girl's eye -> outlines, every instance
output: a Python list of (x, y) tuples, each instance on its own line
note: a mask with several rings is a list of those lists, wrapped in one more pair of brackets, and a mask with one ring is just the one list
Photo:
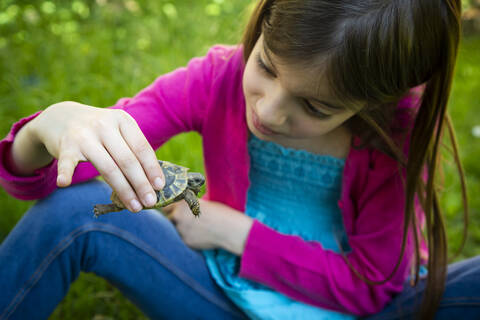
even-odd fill
[[(313, 106), (312, 106), (308, 100), (304, 100), (304, 105), (307, 112), (318, 118), (322, 119), (326, 119), (331, 117), (331, 115), (327, 114), (324, 113), (319, 110)], [(276, 77), (275, 73), (267, 67), (261, 58), (260, 54), (259, 52), (256, 56), (256, 61), (259, 68), (268, 76), (272, 77)]]
[(308, 100), (304, 100), (304, 104), (307, 111), (308, 112), (314, 116), (318, 118), (325, 119), (327, 119), (331, 117), (331, 115), (327, 114), (324, 113), (319, 110), (313, 106), (312, 106)]
[(273, 71), (268, 68), (264, 63), (261, 58), (259, 52), (256, 56), (256, 61), (259, 68), (267, 75), (272, 77), (276, 77), (276, 76), (273, 72)]

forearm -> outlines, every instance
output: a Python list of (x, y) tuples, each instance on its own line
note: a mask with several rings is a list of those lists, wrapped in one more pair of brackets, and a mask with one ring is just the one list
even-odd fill
[(25, 176), (32, 175), (36, 169), (42, 168), (51, 162), (53, 158), (48, 152), (43, 144), (36, 137), (32, 129), (32, 121), (26, 124), (17, 134), (13, 143), (10, 151), (7, 155), (7, 162), (9, 165), (9, 170), (14, 174), (21, 176)]

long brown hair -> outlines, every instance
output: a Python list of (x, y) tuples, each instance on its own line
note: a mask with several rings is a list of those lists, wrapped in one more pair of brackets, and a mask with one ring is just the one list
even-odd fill
[[(373, 281), (363, 276), (345, 259), (355, 274), (371, 285), (382, 284), (392, 278), (403, 258), (408, 230), (417, 230), (419, 222), (414, 211), (414, 202), (417, 197), (421, 202), (426, 222), (426, 238), (429, 252), (427, 284), (420, 314), (421, 319), (433, 318), (444, 290), (447, 262), (447, 242), (444, 224), (436, 190), (435, 177), (440, 164), (439, 152), (446, 124), (462, 184), (465, 223), (463, 244), (465, 240), (468, 210), (464, 175), (460, 164), (454, 131), (446, 110), (452, 82), (460, 37), (461, 0), (350, 1), (346, 0), (262, 0), (256, 5), (243, 36), (244, 60), (248, 59), (259, 36), (263, 31), (265, 47), (279, 57), (293, 63), (312, 63), (321, 56), (333, 94), (348, 105), (363, 100), (366, 105), (346, 123), (354, 135), (361, 138), (362, 147), (373, 147), (394, 158), (406, 172), (405, 189), (405, 207), (402, 249), (392, 273), (382, 281)], [(398, 102), (416, 86), (423, 89), (420, 106), (413, 117), (413, 124), (402, 139), (393, 139), (396, 135), (394, 120)], [(418, 233), (412, 231), (415, 242), (415, 283), (418, 279), (420, 258)], [(409, 147), (406, 155), (401, 149), (408, 136)]]

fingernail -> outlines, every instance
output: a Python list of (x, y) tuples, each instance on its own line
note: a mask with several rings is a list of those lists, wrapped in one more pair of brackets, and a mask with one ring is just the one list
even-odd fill
[(163, 180), (159, 177), (157, 177), (156, 179), (155, 177), (154, 183), (154, 187), (158, 189), (162, 189), (164, 185), (164, 184)]
[(156, 197), (152, 193), (148, 193), (145, 197), (144, 199), (146, 204), (146, 205), (150, 207), (155, 205), (156, 201)]
[(130, 205), (134, 212), (137, 212), (141, 210), (142, 208), (141, 204), (135, 199), (134, 199), (130, 201)]

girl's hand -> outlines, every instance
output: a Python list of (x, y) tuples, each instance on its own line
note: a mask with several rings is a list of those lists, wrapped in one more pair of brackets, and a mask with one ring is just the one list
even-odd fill
[(192, 215), (188, 206), (184, 200), (170, 205), (162, 209), (169, 219), (172, 221), (183, 240), (189, 247), (196, 249), (201, 249), (222, 248), (238, 255), (242, 254), (247, 236), (253, 222), (253, 219), (238, 211), (222, 203), (199, 199), (201, 214), (198, 218)]
[(164, 176), (156, 157), (155, 153), (133, 118), (127, 113), (121, 110), (97, 108), (74, 102), (62, 102), (53, 105), (44, 110), (40, 115), (29, 123), (33, 138), (43, 145), (52, 156), (58, 160), (58, 167), (57, 186), (62, 187), (70, 185), (75, 168), (80, 161), (90, 161), (116, 193), (129, 210), (135, 212), (141, 210), (142, 206), (150, 207), (155, 204), (156, 198), (152, 184), (157, 189), (163, 188), (164, 182)]

